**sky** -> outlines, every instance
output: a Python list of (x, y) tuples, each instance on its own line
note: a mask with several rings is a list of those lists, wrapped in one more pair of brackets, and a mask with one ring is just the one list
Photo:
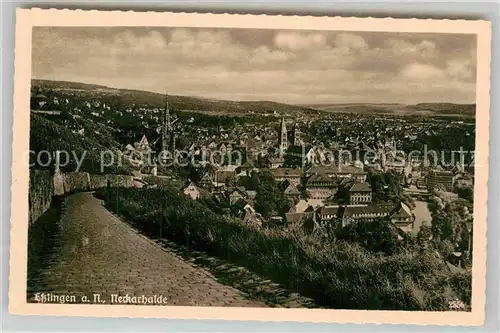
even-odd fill
[(426, 102), (474, 103), (476, 80), (476, 35), (372, 32), (235, 29), (115, 27), (34, 27), (32, 43), (32, 77), (38, 79), (61, 80), (97, 84), (118, 88), (137, 89), (171, 94), (233, 100), (266, 100), (296, 104), (363, 103), (395, 103), (412, 104)]

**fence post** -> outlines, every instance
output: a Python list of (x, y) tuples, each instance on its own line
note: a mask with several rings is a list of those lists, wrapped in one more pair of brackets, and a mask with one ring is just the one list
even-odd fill
[(117, 191), (116, 198), (116, 213), (119, 217), (120, 213), (120, 202), (119, 191), (119, 187), (117, 187), (116, 193)]
[(119, 212), (120, 207), (119, 202), (119, 189), (118, 178), (118, 174), (115, 173), (116, 192), (116, 213), (119, 217), (120, 213)]
[(165, 220), (166, 208), (166, 203), (164, 200), (161, 206), (161, 210), (160, 227), (160, 240), (163, 239), (163, 229)]
[(106, 194), (106, 200), (105, 205), (109, 207), (110, 203), (110, 186), (111, 188), (110, 183), (111, 183), (109, 179), (107, 179), (107, 185), (106, 189), (107, 187)]

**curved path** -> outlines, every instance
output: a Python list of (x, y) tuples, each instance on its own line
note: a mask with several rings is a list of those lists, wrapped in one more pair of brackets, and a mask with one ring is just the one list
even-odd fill
[(29, 290), (29, 301), (35, 301), (35, 293), (51, 293), (55, 295), (75, 295), (78, 300), (85, 294), (93, 302), (93, 294), (101, 294), (100, 300), (110, 304), (113, 295), (158, 296), (167, 297), (167, 305), (230, 306), (246, 306), (261, 307), (266, 305), (262, 302), (247, 299), (247, 295), (236, 289), (220, 283), (207, 271), (184, 260), (173, 252), (155, 243), (139, 233), (105, 209), (100, 201), (89, 192), (73, 194), (67, 199), (60, 221), (60, 231), (48, 263), (38, 276), (37, 281), (30, 281), (30, 286), (36, 286), (36, 290)]

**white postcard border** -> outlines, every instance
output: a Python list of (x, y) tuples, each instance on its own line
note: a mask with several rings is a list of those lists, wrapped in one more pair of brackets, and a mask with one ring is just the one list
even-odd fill
[[(434, 325), (481, 325), (484, 321), (485, 311), (486, 259), (486, 223), (488, 180), (491, 38), (491, 23), (486, 21), (415, 19), (291, 16), (141, 12), (123, 11), (17, 9), (16, 21), (15, 68), (12, 161), (12, 186), (9, 312), (13, 314), (71, 316), (206, 319), (346, 323), (376, 323)], [(474, 200), (472, 312), (449, 312), (301, 309), (161, 306), (46, 304), (31, 304), (26, 302), (28, 207), (28, 188), (29, 172), (23, 161), (23, 152), (29, 150), (29, 104), (31, 73), (31, 35), (33, 26), (161, 26), (312, 30), (373, 31), (428, 33), (477, 34), (476, 149), (481, 152), (476, 161)]]

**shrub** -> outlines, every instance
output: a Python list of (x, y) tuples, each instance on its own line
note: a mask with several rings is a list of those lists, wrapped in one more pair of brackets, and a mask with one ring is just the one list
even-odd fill
[[(101, 152), (108, 150), (110, 149), (89, 138), (72, 132), (63, 126), (57, 124), (33, 113), (30, 117), (30, 149), (36, 153), (42, 151), (47, 151), (53, 154), (57, 151), (66, 151), (69, 155), (69, 163), (65, 166), (61, 168), (63, 172), (73, 172), (77, 170), (78, 164), (75, 156), (79, 159), (84, 158), (79, 171), (88, 172), (92, 174), (101, 174)], [(130, 175), (132, 168), (125, 158), (122, 166), (118, 163), (119, 158), (115, 155), (114, 164), (104, 168), (104, 173), (121, 174)], [(47, 155), (40, 155), (42, 165), (49, 162)], [(35, 158), (35, 155), (30, 155), (30, 158)], [(36, 163), (36, 159), (29, 162)], [(110, 156), (106, 153), (105, 158)]]
[(446, 310), (451, 297), (444, 292), (449, 286), (448, 273), (440, 258), (431, 253), (403, 251), (391, 256), (380, 253), (372, 253), (357, 244), (341, 240), (326, 243), (303, 234), (299, 229), (292, 232), (273, 229), (262, 230), (240, 223), (236, 220), (215, 214), (199, 202), (192, 200), (176, 190), (153, 188), (132, 189), (112, 188), (108, 192), (98, 191), (99, 195), (106, 197), (106, 205), (111, 209), (120, 201), (121, 214), (135, 223), (136, 227), (153, 237), (164, 236), (177, 242), (236, 263), (312, 298), (321, 306), (346, 309), (425, 310)]

